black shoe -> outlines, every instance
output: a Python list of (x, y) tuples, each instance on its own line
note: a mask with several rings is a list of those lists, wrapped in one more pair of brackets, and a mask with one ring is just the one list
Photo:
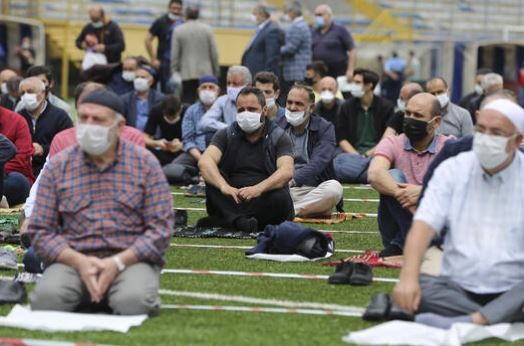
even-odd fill
[(248, 233), (253, 233), (257, 232), (258, 228), (258, 222), (256, 218), (252, 217), (239, 217), (234, 223), (235, 227), (240, 231)]
[(350, 277), (353, 271), (353, 269), (354, 263), (349, 261), (345, 262), (343, 262), (337, 265), (336, 268), (335, 272), (328, 278), (328, 283), (331, 284), (349, 284), (350, 282)]
[(21, 234), (20, 235), (20, 243), (22, 247), (26, 249), (30, 247), (31, 245), (31, 239), (30, 235), (26, 232)]
[(219, 218), (214, 216), (207, 216), (198, 220), (196, 224), (196, 227), (203, 228), (205, 228), (224, 227), (223, 220)]
[(388, 294), (381, 293), (377, 293), (372, 297), (371, 302), (366, 309), (362, 317), (365, 321), (384, 321), (388, 319), (390, 307), (390, 298)]
[(388, 317), (389, 320), (397, 320), (410, 321), (414, 321), (414, 314), (405, 311), (398, 306), (391, 300), (391, 305)]
[(403, 254), (403, 250), (399, 247), (398, 246), (393, 244), (389, 244), (387, 247), (382, 250), (379, 254), (380, 257), (384, 257), (399, 256)]
[(174, 225), (175, 229), (176, 227), (187, 226), (188, 214), (186, 210), (175, 210), (174, 215)]
[(370, 265), (363, 263), (354, 263), (352, 272), (349, 278), (349, 283), (352, 285), (368, 285), (372, 283), (372, 279), (373, 277), (372, 272), (372, 268)]

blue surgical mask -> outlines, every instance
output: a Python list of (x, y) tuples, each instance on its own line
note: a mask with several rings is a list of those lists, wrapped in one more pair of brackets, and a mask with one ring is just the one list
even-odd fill
[(315, 25), (319, 28), (323, 28), (325, 25), (325, 21), (323, 16), (315, 16)]

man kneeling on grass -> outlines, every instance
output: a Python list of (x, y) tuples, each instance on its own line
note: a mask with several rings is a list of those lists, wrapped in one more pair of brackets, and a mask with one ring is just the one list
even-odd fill
[(49, 310), (72, 311), (110, 308), (115, 315), (156, 314), (160, 308), (159, 291), (160, 266), (164, 264), (163, 255), (169, 245), (173, 215), (171, 193), (161, 168), (153, 155), (144, 149), (118, 138), (125, 122), (121, 114), (123, 105), (115, 94), (107, 91), (97, 90), (86, 96), (78, 108), (78, 121), (76, 135), (79, 144), (56, 155), (49, 163), (41, 178), (36, 201), (28, 228), (36, 254), (44, 261), (46, 269), (30, 297), (32, 310)]
[(206, 182), (206, 208), (209, 216), (199, 220), (196, 226), (203, 227), (219, 227), (232, 228), (246, 232), (255, 232), (269, 224), (279, 224), (294, 217), (293, 204), (287, 185), (293, 176), (293, 150), (289, 136), (271, 120), (267, 119), (267, 109), (264, 95), (260, 89), (245, 86), (238, 95), (236, 101), (237, 114), (235, 123), (217, 132), (199, 162), (199, 166), (202, 176)]
[[(415, 320), (421, 323), (447, 329), (455, 322), (466, 322), (484, 325), (508, 322), (524, 322), (524, 286), (524, 179), (524, 154), (518, 150), (523, 138), (524, 124), (524, 110), (513, 102), (499, 99), (489, 103), (480, 111), (475, 129), (472, 151), (464, 152), (441, 163), (435, 171), (415, 216), (407, 240), (404, 253), (404, 264), (394, 291), (395, 302), (405, 310), (418, 313)], [(441, 276), (420, 275), (420, 264), (427, 247), (434, 236), (439, 235), (446, 226), (448, 230), (443, 244), (444, 249)]]

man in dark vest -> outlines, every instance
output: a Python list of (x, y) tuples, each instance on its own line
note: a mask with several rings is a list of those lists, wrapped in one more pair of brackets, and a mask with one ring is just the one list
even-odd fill
[(199, 220), (196, 226), (205, 227), (224, 227), (246, 232), (254, 232), (263, 228), (268, 224), (279, 224), (286, 220), (290, 220), (294, 217), (293, 203), (289, 193), (288, 184), (293, 176), (293, 149), (289, 136), (271, 120), (267, 119), (267, 109), (263, 93), (258, 88), (246, 87), (238, 94), (236, 101), (237, 114), (236, 121), (229, 126), (217, 132), (199, 162), (199, 167), (206, 184), (207, 210), (208, 216)]

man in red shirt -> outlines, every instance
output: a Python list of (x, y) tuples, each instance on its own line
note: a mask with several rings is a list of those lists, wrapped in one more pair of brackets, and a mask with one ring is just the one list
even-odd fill
[(16, 147), (18, 152), (15, 157), (6, 163), (4, 167), (4, 193), (10, 206), (24, 202), (29, 193), (30, 187), (34, 181), (34, 177), (32, 169), (31, 158), (34, 151), (31, 134), (27, 122), (21, 115), (0, 106), (0, 133), (9, 139)]

